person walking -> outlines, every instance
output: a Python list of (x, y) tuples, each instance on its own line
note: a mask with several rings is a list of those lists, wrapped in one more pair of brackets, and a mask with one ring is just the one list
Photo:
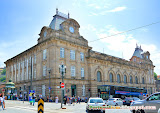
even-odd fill
[(55, 103), (58, 104), (58, 95), (56, 95), (55, 99)]
[(1, 104), (3, 111), (4, 109), (3, 102), (3, 98), (1, 93), (0, 96)]
[(78, 95), (78, 103), (80, 104), (81, 99)]
[(66, 105), (67, 100), (67, 96), (66, 93), (63, 99), (64, 101), (64, 105)]
[(77, 105), (77, 97), (75, 95), (75, 102)]
[(33, 107), (35, 103), (35, 99), (36, 97), (34, 93), (32, 95)]
[(73, 96), (72, 99), (72, 103), (74, 107), (75, 104), (75, 97)]

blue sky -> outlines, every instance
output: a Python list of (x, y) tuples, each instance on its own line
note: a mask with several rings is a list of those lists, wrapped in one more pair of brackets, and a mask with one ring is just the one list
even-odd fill
[(128, 30), (134, 28), (155, 22), (160, 21), (160, 13), (159, 15), (160, 7), (160, 1), (158, 0), (109, 0), (44, 0), (28, 0), (24, 1), (20, 0), (9, 1), (9, 2), (0, 0), (0, 5), (0, 46), (1, 44), (0, 53), (0, 67), (4, 66), (3, 62), (12, 57), (20, 53), (36, 44), (39, 37), (40, 30), (44, 26), (49, 26), (50, 23), (56, 11), (56, 8), (58, 8), (60, 12), (66, 13), (70, 12), (70, 17), (78, 21), (80, 25), (80, 34), (90, 42), (89, 44), (95, 51), (104, 52), (104, 53), (129, 60), (133, 54), (136, 44), (137, 43), (142, 46), (142, 50), (151, 52), (151, 59), (156, 67), (155, 68), (155, 73), (160, 74), (160, 38), (160, 23), (150, 26), (139, 29), (119, 35), (112, 37), (106, 38), (102, 40), (91, 42), (90, 41), (105, 37), (114, 34)]

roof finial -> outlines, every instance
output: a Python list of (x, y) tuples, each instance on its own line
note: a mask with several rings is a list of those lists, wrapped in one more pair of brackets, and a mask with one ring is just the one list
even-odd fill
[(70, 15), (68, 11), (68, 13), (68, 20), (70, 17), (69, 18)]
[(136, 48), (138, 48), (137, 42), (136, 44)]
[(56, 14), (58, 14), (58, 8), (56, 8)]

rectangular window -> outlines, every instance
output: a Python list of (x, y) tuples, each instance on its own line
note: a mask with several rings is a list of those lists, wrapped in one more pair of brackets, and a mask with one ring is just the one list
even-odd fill
[(43, 76), (46, 76), (47, 72), (47, 67), (45, 66), (43, 66)]
[(85, 96), (85, 85), (83, 85), (82, 88), (82, 96)]
[(36, 55), (34, 55), (34, 64), (36, 64)]
[(34, 78), (36, 78), (36, 67), (34, 70)]
[(64, 48), (60, 48), (60, 58), (64, 58)]
[(47, 54), (47, 50), (45, 50), (47, 49), (43, 50), (43, 60), (46, 60), (47, 59), (47, 55), (45, 54)]
[(29, 70), (29, 79), (31, 79), (31, 70)]
[(80, 55), (81, 60), (83, 63), (84, 59), (84, 53), (81, 52)]
[(45, 97), (45, 85), (42, 85), (42, 96)]
[(70, 50), (70, 58), (71, 60), (75, 60), (75, 50)]
[(85, 78), (84, 77), (84, 68), (81, 68), (81, 77)]
[(75, 77), (75, 66), (71, 66), (71, 77)]

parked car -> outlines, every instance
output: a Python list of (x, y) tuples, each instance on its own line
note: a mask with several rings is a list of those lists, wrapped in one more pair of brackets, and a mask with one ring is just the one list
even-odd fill
[[(88, 113), (94, 110), (90, 110), (89, 107), (90, 106), (105, 106), (105, 104), (102, 98), (97, 98), (99, 97), (95, 98), (91, 98), (93, 97), (89, 98), (89, 99), (86, 106), (86, 112)], [(102, 110), (95, 110), (97, 111), (105, 113), (105, 109), (104, 111)]]
[(112, 98), (108, 99), (107, 103), (106, 101), (107, 106), (110, 105), (119, 106), (123, 105), (123, 102), (121, 98)]
[(131, 104), (131, 106), (154, 106), (157, 108), (155, 109), (145, 109), (131, 110), (133, 113), (145, 113), (143, 112), (147, 113), (149, 112), (150, 113), (157, 113), (160, 107), (160, 92), (156, 92), (158, 93), (155, 93), (144, 99), (145, 100), (133, 101)]
[(131, 102), (141, 100), (139, 98), (135, 97), (126, 97), (123, 101), (123, 105), (125, 105), (130, 106)]

